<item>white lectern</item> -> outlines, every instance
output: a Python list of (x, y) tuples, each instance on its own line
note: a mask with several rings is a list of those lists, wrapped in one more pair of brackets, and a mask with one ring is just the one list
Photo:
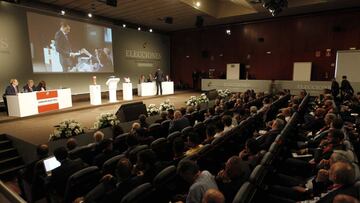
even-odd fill
[(132, 84), (133, 83), (125, 83), (121, 84), (123, 85), (123, 100), (133, 100)]
[(117, 90), (117, 85), (120, 80), (119, 78), (109, 78), (106, 83), (107, 87), (108, 85), (109, 93), (109, 102), (116, 102), (117, 100), (116, 92)]
[(100, 105), (102, 103), (101, 98), (101, 86), (99, 85), (89, 85), (90, 95), (90, 101), (91, 105)]

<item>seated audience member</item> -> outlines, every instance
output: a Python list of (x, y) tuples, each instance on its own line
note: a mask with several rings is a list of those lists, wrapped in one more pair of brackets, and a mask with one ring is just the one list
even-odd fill
[(184, 107), (182, 107), (178, 110), (181, 112), (182, 116), (186, 115), (187, 109)]
[(174, 110), (173, 109), (169, 109), (167, 110), (168, 114), (167, 117), (169, 120), (173, 120), (174, 118)]
[(151, 182), (156, 175), (161, 171), (163, 167), (162, 166), (157, 159), (155, 152), (154, 151), (150, 149), (145, 149), (147, 150), (140, 151), (137, 155), (137, 161), (134, 170), (135, 175), (136, 173), (136, 177), (133, 181), (137, 181), (138, 184), (142, 184), (147, 182)]
[(210, 109), (209, 107), (206, 113), (204, 113), (204, 117), (205, 119), (209, 119), (213, 117), (215, 115), (215, 111), (214, 107), (210, 107)]
[(188, 194), (186, 198), (186, 203), (197, 203), (202, 202), (203, 197), (206, 191), (210, 189), (218, 189), (214, 176), (212, 174), (205, 170), (204, 171), (200, 171), (198, 165), (193, 161), (188, 160), (184, 160), (179, 163), (177, 168), (177, 172), (181, 178), (182, 178), (188, 183), (191, 185)]
[(126, 139), (126, 144), (128, 148), (127, 149), (124, 153), (126, 156), (126, 157), (130, 157), (129, 156), (130, 151), (134, 149), (139, 143), (136, 137), (136, 135), (132, 134), (131, 134), (127, 136)]
[(192, 106), (188, 106), (186, 109), (186, 114), (184, 115), (191, 115), (191, 113), (195, 112), (195, 108)]
[(26, 166), (22, 175), (25, 180), (29, 183), (32, 184), (35, 179), (40, 178), (35, 176), (38, 176), (45, 177), (45, 170), (43, 165), (40, 161), (48, 157), (49, 151), (48, 145), (46, 144), (41, 144), (37, 146), (36, 151), (37, 159), (34, 161), (26, 165)]
[(333, 202), (333, 200), (337, 195), (342, 194), (351, 196), (356, 197), (358, 197), (358, 189), (354, 186), (355, 178), (355, 173), (354, 169), (352, 165), (346, 162), (335, 162), (331, 167), (329, 173), (329, 178), (333, 183), (333, 187), (329, 188), (328, 193), (324, 196), (318, 201), (319, 203), (328, 202)]
[(36, 91), (46, 91), (46, 85), (45, 81), (40, 81), (37, 87), (36, 86)]
[(101, 141), (103, 140), (105, 135), (104, 134), (104, 133), (98, 130), (99, 131), (96, 131), (93, 135), (94, 142), (89, 144), (91, 147), (92, 145), (93, 150), (95, 154), (99, 153), (101, 150), (98, 148)]
[(201, 140), (200, 137), (197, 133), (193, 132), (190, 132), (188, 135), (188, 142), (189, 150), (186, 151), (185, 155), (188, 156), (196, 153), (204, 146), (201, 144)]
[(83, 163), (81, 159), (71, 160), (68, 157), (68, 153), (65, 147), (60, 147), (54, 150), (54, 154), (55, 158), (62, 164), (59, 167), (52, 170), (49, 182), (51, 188), (55, 191), (58, 196), (63, 197), (65, 192), (67, 181), (70, 176), (76, 172), (86, 167), (86, 164)]
[(302, 129), (306, 131), (310, 131), (314, 134), (322, 128), (323, 128), (325, 124), (324, 117), (326, 113), (325, 109), (321, 108), (317, 108), (314, 113), (314, 116), (308, 115), (304, 117), (305, 123), (301, 125), (301, 129)]
[(224, 126), (222, 122), (217, 122), (215, 125), (215, 132), (216, 132), (214, 136), (215, 139), (222, 136), (223, 134)]
[(135, 121), (132, 125), (132, 129), (131, 127), (130, 133), (136, 133), (137, 130), (141, 128), (141, 127), (140, 123), (136, 122)]
[(214, 189), (210, 189), (206, 191), (203, 198), (202, 203), (225, 203), (225, 198), (223, 194), (218, 190)]
[(26, 85), (23, 87), (23, 91), (26, 92), (32, 92), (36, 90), (34, 89), (36, 89), (34, 85), (34, 81), (32, 80), (28, 80)]
[(110, 139), (103, 139), (99, 145), (99, 148), (103, 151), (94, 157), (93, 165), (97, 166), (100, 168), (102, 168), (103, 163), (114, 156), (115, 156), (119, 153), (118, 152), (113, 150), (113, 141)]
[(260, 112), (265, 112), (269, 110), (271, 105), (270, 99), (267, 97), (263, 99), (263, 106), (257, 111)]
[(169, 133), (175, 132), (176, 131), (180, 131), (186, 127), (191, 125), (189, 121), (186, 117), (182, 116), (182, 113), (179, 111), (175, 111), (174, 116), (174, 120), (172, 120), (169, 126)]
[(146, 120), (146, 116), (143, 114), (142, 113), (139, 117), (139, 121), (141, 128), (148, 129), (149, 125)]
[(236, 99), (236, 101), (234, 105), (234, 110), (240, 110), (242, 108), (243, 104), (242, 100), (240, 99)]
[(124, 132), (123, 128), (119, 125), (116, 125), (112, 127), (112, 136), (114, 141), (115, 139), (118, 135), (120, 135), (124, 133)]
[(68, 151), (70, 151), (76, 148), (77, 147), (77, 143), (76, 139), (72, 138), (69, 138), (66, 143), (66, 147)]
[(210, 143), (215, 139), (214, 137), (216, 133), (216, 129), (214, 125), (208, 125), (206, 128), (206, 138), (203, 142), (202, 144), (204, 145), (208, 144), (212, 144)]
[(234, 128), (234, 125), (232, 125), (232, 117), (228, 115), (224, 115), (222, 118), (222, 122), (224, 126), (223, 134), (224, 133), (225, 133), (229, 131), (233, 128)]
[(179, 160), (185, 156), (185, 145), (183, 139), (180, 137), (178, 137), (174, 139), (172, 146), (173, 153), (174, 155), (173, 159), (175, 160)]
[(289, 107), (281, 109), (281, 112), (284, 117), (285, 117), (285, 121), (288, 122), (289, 122), (290, 119), (292, 115), (291, 109), (292, 108)]
[(276, 136), (280, 133), (283, 128), (285, 124), (285, 121), (281, 119), (277, 118), (272, 123), (271, 129), (266, 133), (265, 134), (258, 137), (257, 139), (260, 145), (260, 148), (265, 150), (269, 149), (270, 146), (276, 138)]
[(256, 106), (251, 106), (250, 109), (250, 116), (252, 116), (256, 115), (258, 110)]
[(240, 152), (239, 156), (243, 161), (247, 161), (251, 169), (252, 168), (253, 170), (258, 163), (261, 158), (260, 152), (260, 148), (259, 144), (256, 139), (252, 138), (251, 138), (247, 140), (245, 144), (245, 148)]
[(236, 156), (232, 156), (234, 157), (229, 158), (227, 162), (226, 163), (225, 169), (220, 171), (217, 176), (216, 179), (220, 190), (224, 194), (226, 201), (231, 203), (237, 192), (240, 188), (243, 183), (247, 180), (250, 174), (250, 169), (247, 163), (243, 161), (240, 157)]
[(162, 111), (160, 114), (160, 117), (162, 117), (154, 122), (157, 123), (161, 124), (163, 121), (168, 120), (167, 116), (168, 118), (168, 113), (166, 111)]
[(215, 110), (214, 115), (221, 115), (224, 111), (224, 109), (220, 106), (216, 106), (214, 110), (214, 112)]
[(340, 194), (338, 195), (336, 195), (333, 201), (333, 203), (359, 203), (359, 200), (354, 197), (348, 195)]
[(102, 179), (100, 184), (98, 185), (92, 190), (84, 197), (84, 202), (89, 203), (102, 202), (100, 203), (117, 202), (121, 202), (121, 199), (129, 192), (137, 186), (137, 184), (132, 178), (132, 174), (133, 166), (127, 158), (121, 158), (117, 164), (115, 172), (115, 177), (109, 174), (105, 175)]

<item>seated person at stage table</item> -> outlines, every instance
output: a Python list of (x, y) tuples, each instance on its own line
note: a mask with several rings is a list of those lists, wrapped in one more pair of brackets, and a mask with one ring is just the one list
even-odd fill
[(5, 91), (5, 95), (4, 93), (5, 97), (7, 95), (17, 95), (19, 92), (18, 87), (18, 83), (17, 79), (11, 79), (10, 81), (10, 85), (8, 86), (7, 87)]
[(34, 81), (32, 80), (28, 80), (27, 84), (24, 86), (23, 87), (23, 91), (26, 92), (31, 92), (35, 91), (36, 87), (35, 88)]
[(46, 91), (46, 85), (45, 81), (40, 81), (37, 87), (36, 86), (36, 91)]
[(139, 80), (139, 84), (147, 82), (147, 81), (144, 75), (141, 75)]
[(147, 81), (148, 82), (152, 82), (154, 79), (153, 75), (150, 73), (148, 78)]

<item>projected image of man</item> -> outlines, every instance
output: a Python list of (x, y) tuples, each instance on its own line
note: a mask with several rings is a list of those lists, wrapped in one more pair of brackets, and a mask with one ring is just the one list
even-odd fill
[(76, 54), (72, 53), (71, 46), (68, 35), (70, 32), (70, 26), (67, 24), (63, 22), (61, 23), (60, 24), (60, 30), (57, 31), (55, 35), (55, 43), (56, 51), (59, 53), (60, 63), (62, 66), (64, 72), (68, 72), (72, 67), (72, 61), (71, 57), (74, 57), (75, 55)]

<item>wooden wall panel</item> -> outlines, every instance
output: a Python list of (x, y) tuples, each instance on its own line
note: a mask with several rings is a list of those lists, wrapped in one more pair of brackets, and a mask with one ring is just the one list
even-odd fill
[[(180, 31), (172, 33), (171, 40), (171, 64), (172, 76), (176, 82), (181, 80), (190, 84), (192, 83), (191, 74), (193, 70), (203, 70), (208, 71), (209, 68), (215, 68), (217, 73), (226, 72), (226, 63), (243, 63), (250, 66), (249, 73), (259, 79), (291, 80), (292, 76), (293, 62), (304, 62), (308, 61), (313, 62), (312, 80), (322, 81), (323, 80), (330, 80), (334, 75), (336, 56), (336, 51), (347, 49), (354, 47), (360, 48), (360, 9), (355, 10), (338, 11), (302, 16), (285, 17), (261, 22), (253, 22), (225, 27), (219, 27)], [(210, 55), (205, 58), (201, 55), (203, 51), (207, 51)], [(231, 36), (226, 35), (225, 30), (231, 27)], [(331, 49), (330, 56), (326, 56), (326, 49)], [(320, 57), (316, 57), (316, 51), (320, 51)], [(264, 38), (263, 43), (258, 39)], [(267, 54), (270, 50), (271, 54)]]

